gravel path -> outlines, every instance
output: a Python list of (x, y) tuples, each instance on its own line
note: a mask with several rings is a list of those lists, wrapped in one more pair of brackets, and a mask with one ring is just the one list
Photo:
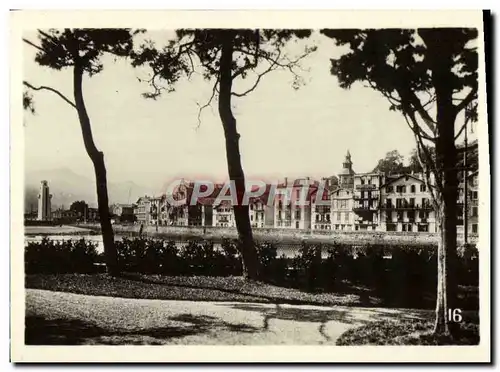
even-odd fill
[(431, 315), (433, 311), (421, 311), (398, 309), (343, 307), (325, 307), (300, 305), (268, 304), (225, 302), (205, 302), (129, 299), (109, 297), (89, 296), (33, 289), (26, 289), (26, 344), (179, 344), (274, 345), (284, 344), (303, 345), (335, 344), (336, 339), (349, 328), (380, 320), (419, 319)]

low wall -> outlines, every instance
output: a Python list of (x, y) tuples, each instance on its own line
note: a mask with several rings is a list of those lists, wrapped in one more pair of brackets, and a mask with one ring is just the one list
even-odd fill
[[(297, 243), (299, 241), (334, 244), (373, 245), (373, 244), (390, 245), (399, 245), (403, 244), (414, 245), (422, 245), (437, 244), (439, 237), (438, 233), (432, 233), (364, 231), (332, 231), (326, 234), (323, 232), (317, 235), (315, 231), (305, 230), (268, 228), (254, 228), (253, 233), (255, 240), (260, 241)], [(143, 235), (149, 237), (174, 238), (182, 239), (197, 238), (201, 238), (214, 240), (231, 239), (237, 238), (237, 232), (235, 228), (213, 227), (192, 227), (170, 226), (144, 226), (143, 231)], [(115, 234), (122, 235), (139, 236), (140, 225), (114, 225)], [(100, 225), (93, 225), (88, 224), (79, 226), (95, 230), (100, 230)], [(477, 243), (477, 236), (469, 236), (469, 243)], [(458, 233), (457, 238), (459, 243), (463, 243), (463, 235)]]

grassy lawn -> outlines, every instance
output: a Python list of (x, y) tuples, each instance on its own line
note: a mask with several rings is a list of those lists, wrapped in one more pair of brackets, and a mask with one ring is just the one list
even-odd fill
[[(25, 288), (40, 289), (88, 295), (129, 298), (200, 301), (226, 301), (272, 303), (305, 304), (332, 306), (336, 305), (369, 307), (414, 308), (433, 309), (435, 302), (431, 295), (418, 302), (401, 299), (400, 303), (381, 298), (373, 289), (347, 283), (341, 292), (309, 292), (298, 289), (278, 286), (260, 282), (247, 282), (241, 277), (177, 276), (149, 275), (134, 273), (125, 273), (118, 277), (111, 277), (102, 273), (97, 274), (30, 274), (25, 277)], [(465, 310), (477, 310), (478, 295), (476, 287), (469, 287), (459, 286), (459, 295), (460, 307)]]
[(350, 329), (340, 336), (337, 340), (336, 344), (340, 346), (367, 345), (479, 345), (479, 322), (477, 317), (469, 318), (464, 318), (454, 339), (446, 336), (436, 336), (432, 334), (434, 324), (434, 320), (403, 320), (398, 322), (384, 321), (375, 322), (356, 328)]
[(207, 301), (227, 301), (300, 304), (361, 306), (380, 306), (378, 299), (358, 293), (343, 294), (327, 293), (310, 293), (291, 288), (285, 288), (258, 282), (247, 282), (241, 277), (212, 277), (198, 276), (192, 277), (131, 274), (125, 274), (121, 277), (114, 278), (104, 274), (62, 274), (52, 275), (33, 274), (25, 276), (25, 288), (41, 289), (89, 295), (131, 298), (176, 300)]

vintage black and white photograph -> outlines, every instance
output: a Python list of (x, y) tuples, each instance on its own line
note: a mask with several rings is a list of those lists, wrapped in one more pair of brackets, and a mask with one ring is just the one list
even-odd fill
[[(55, 354), (53, 361), (83, 354), (86, 346), (158, 346), (156, 360), (173, 361), (169, 346), (286, 346), (292, 360), (297, 346), (328, 346), (328, 358), (355, 361), (371, 346), (428, 346), (411, 359), (449, 358), (489, 361), (489, 276), (490, 202), (483, 14), (479, 10), (452, 14), (434, 11), (412, 18), (389, 12), (340, 13), (321, 18), (284, 15), (282, 24), (253, 11), (234, 15), (217, 11), (193, 18), (184, 12), (157, 14), (163, 21), (149, 24), (146, 15), (127, 13), (132, 22), (114, 21), (103, 11), (82, 21), (44, 20), (43, 13), (17, 14), (16, 41), (19, 51), (16, 96), (11, 103), (19, 109), (13, 157), (19, 177), (13, 178), (19, 198), (12, 197), (12, 219), (20, 238), (12, 241), (13, 300), (23, 306), (12, 312), (22, 326), (13, 336), (20, 344), (17, 358), (28, 361), (28, 348), (59, 346), (75, 347)], [(373, 360), (390, 361), (404, 357), (397, 350), (380, 348)], [(85, 359), (106, 360), (106, 349), (87, 349)], [(220, 358), (238, 361), (229, 347)], [(128, 356), (122, 351), (123, 360), (145, 358), (139, 352)]]

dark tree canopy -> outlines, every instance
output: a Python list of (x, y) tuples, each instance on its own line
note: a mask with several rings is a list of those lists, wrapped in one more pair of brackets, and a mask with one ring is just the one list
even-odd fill
[(100, 60), (104, 53), (110, 53), (118, 56), (125, 57), (129, 56), (132, 50), (132, 39), (134, 34), (141, 31), (133, 31), (129, 29), (52, 29), (45, 31), (39, 30), (39, 40), (40, 44), (36, 46), (39, 51), (35, 57), (35, 61), (42, 66), (46, 66), (58, 70), (75, 65), (75, 60), (82, 67), (84, 71), (92, 75), (102, 71), (103, 66)]
[(76, 201), (72, 203), (70, 207), (70, 210), (80, 215), (84, 215), (85, 211), (88, 210), (88, 204), (84, 201)]
[[(301, 69), (298, 62), (317, 48), (313, 47), (305, 47), (303, 54), (293, 59), (286, 55), (283, 50), (285, 44), (293, 39), (304, 39), (312, 35), (310, 30), (239, 29), (235, 30), (221, 29), (181, 29), (176, 31), (176, 38), (169, 41), (165, 47), (159, 50), (153, 42), (147, 40), (132, 56), (134, 66), (148, 65), (154, 73), (149, 81), (153, 88), (153, 92), (144, 94), (149, 98), (156, 98), (165, 90), (170, 92), (174, 89), (173, 85), (184, 75), (190, 76), (193, 72), (200, 72), (206, 80), (216, 79), (216, 86), (218, 81), (221, 51), (224, 40), (231, 36), (233, 47), (232, 78), (254, 78), (255, 84), (245, 92), (233, 92), (233, 96), (243, 96), (255, 89), (262, 77), (269, 72), (280, 68), (289, 70), (295, 76), (292, 85), (295, 89), (300, 86), (302, 82), (297, 69)], [(214, 96), (217, 89), (214, 85)]]
[(379, 172), (383, 173), (387, 175), (392, 174), (398, 174), (403, 173), (408, 171), (408, 168), (404, 166), (404, 158), (397, 150), (393, 150), (386, 153), (385, 157), (379, 160), (376, 167), (373, 170), (373, 172)]

